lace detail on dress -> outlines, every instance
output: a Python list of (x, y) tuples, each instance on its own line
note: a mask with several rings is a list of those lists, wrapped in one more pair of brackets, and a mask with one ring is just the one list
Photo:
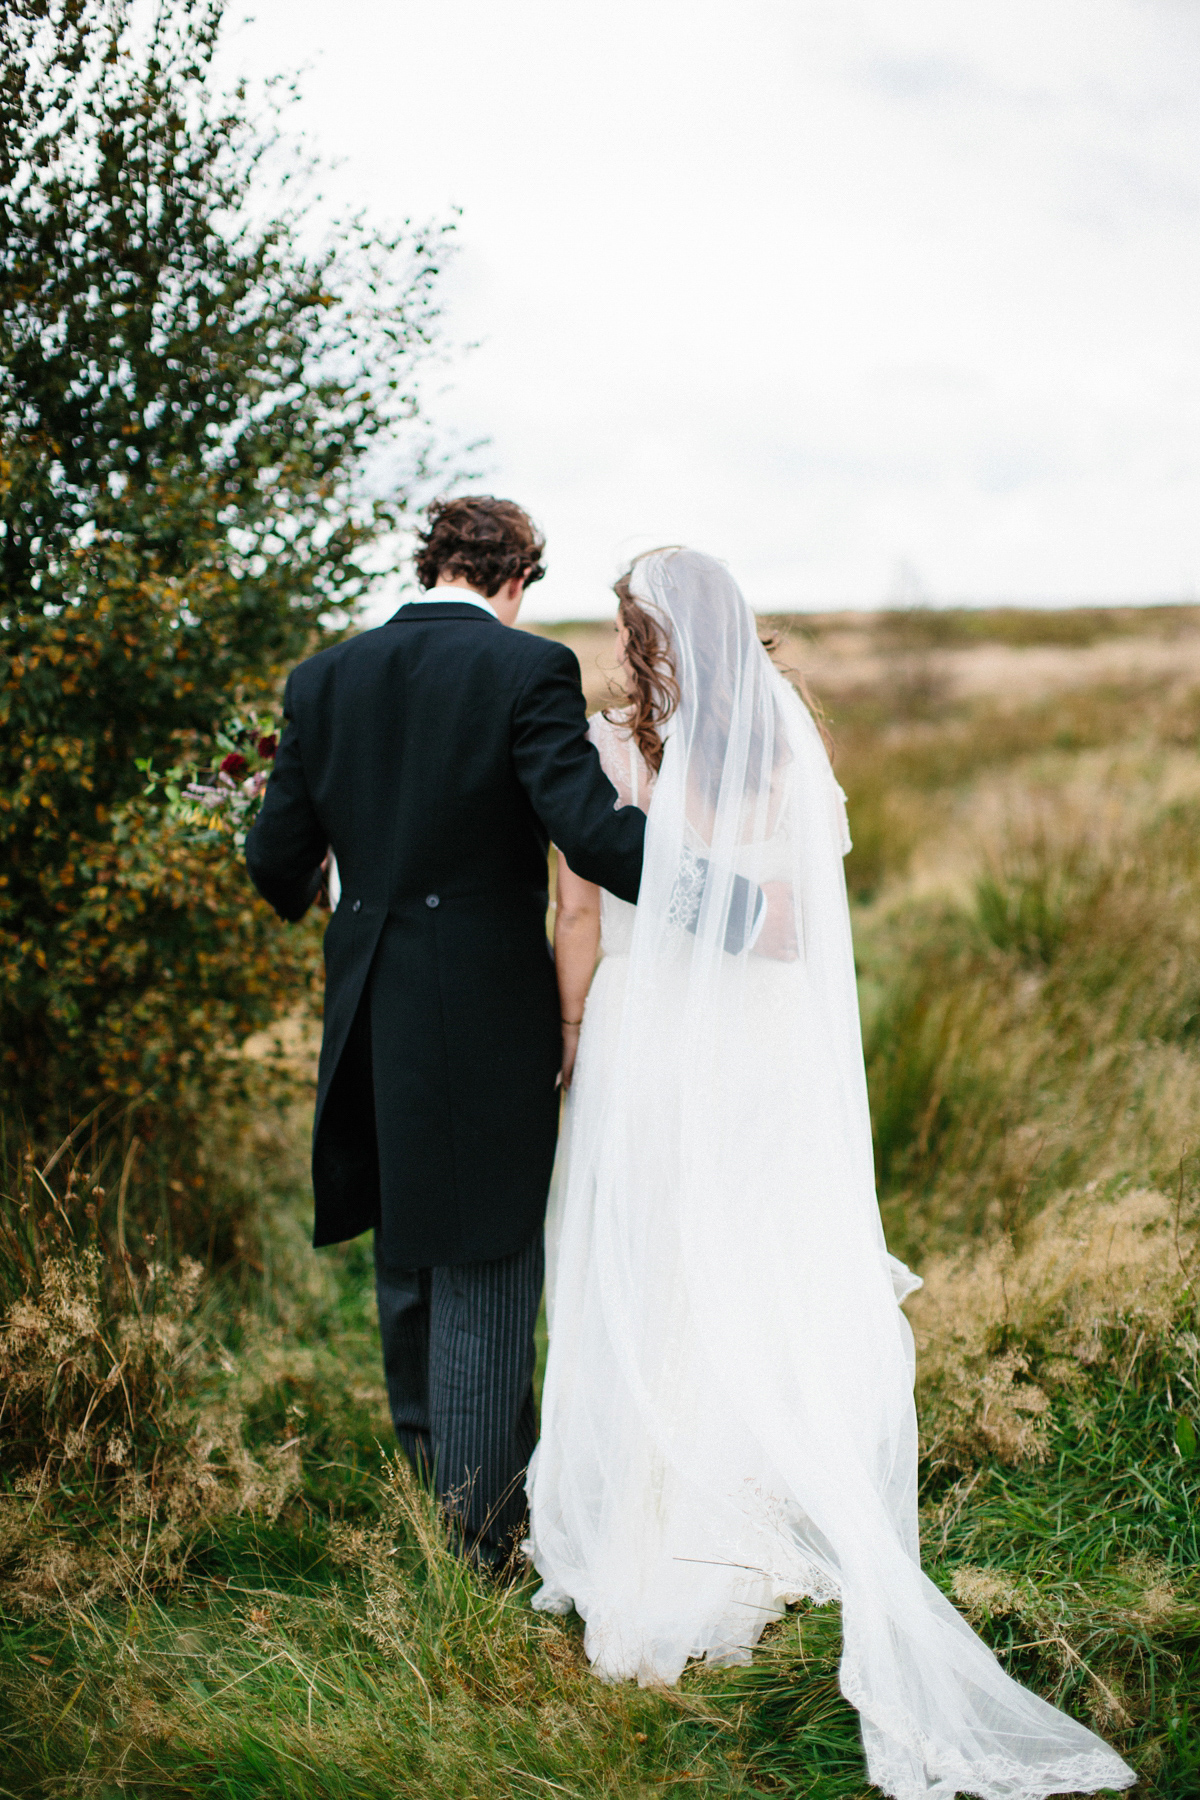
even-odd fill
[(834, 785), (836, 796), (836, 826), (840, 850), (843, 856), (847, 855), (853, 847), (847, 812), (847, 797), (840, 785), (835, 780)]
[(937, 1743), (915, 1725), (911, 1714), (898, 1707), (879, 1704), (848, 1659), (844, 1657), (838, 1680), (844, 1698), (860, 1712), (870, 1781), (893, 1800), (951, 1800), (963, 1793), (981, 1800), (1048, 1800), (1048, 1796), (1074, 1792), (1091, 1793), (1104, 1788), (1121, 1790), (1133, 1784), (1137, 1777), (1118, 1754), (1105, 1746), (1071, 1755), (1052, 1752), (1041, 1766), (999, 1753), (984, 1758), (963, 1754), (948, 1744)]
[(686, 843), (681, 851), (675, 884), (671, 894), (667, 915), (669, 923), (687, 931), (694, 927), (699, 916), (709, 865)]

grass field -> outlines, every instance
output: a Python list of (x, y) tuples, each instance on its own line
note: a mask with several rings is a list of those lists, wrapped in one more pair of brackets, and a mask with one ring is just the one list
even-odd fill
[[(1137, 1767), (1144, 1800), (1196, 1800), (1200, 1790), (1200, 1332), (1194, 1288), (1200, 1209), (1200, 609), (1055, 612), (917, 613), (788, 620), (783, 659), (805, 674), (830, 718), (855, 841), (849, 864), (882, 1202), (891, 1243), (927, 1280), (908, 1308), (918, 1337), (925, 1563), (1016, 1674), (1108, 1735)], [(0, 1795), (261, 1797), (777, 1795), (842, 1800), (868, 1795), (854, 1715), (837, 1694), (837, 1609), (802, 1608), (771, 1630), (748, 1670), (689, 1672), (676, 1693), (602, 1687), (586, 1673), (579, 1624), (532, 1614), (527, 1586), (493, 1591), (447, 1555), (435, 1516), (391, 1453), (364, 1242), (314, 1255), (307, 1247), (304, 1096), (290, 1110), (224, 1125), (218, 1155), (244, 1212), (241, 1259), (217, 1274), (173, 1259), (148, 1239), (154, 1200), (109, 1145), (84, 1138), (43, 1175), (8, 1144), (0, 1240), (0, 1434)], [(582, 625), (561, 630), (580, 655), (593, 705), (603, 700), (612, 631)], [(107, 1271), (86, 1246), (101, 1176), (122, 1209)]]

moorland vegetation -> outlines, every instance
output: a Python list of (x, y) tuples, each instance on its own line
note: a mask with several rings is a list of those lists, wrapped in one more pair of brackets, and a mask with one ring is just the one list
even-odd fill
[[(861, 780), (904, 825), (871, 851), (871, 897), (855, 904), (868, 1061), (889, 1236), (926, 1278), (909, 1308), (918, 1337), (923, 1536), (928, 1567), (1018, 1675), (1102, 1729), (1139, 1768), (1143, 1794), (1185, 1800), (1200, 1779), (1199, 1399), (1196, 999), (1192, 939), (1200, 794), (1200, 618), (1177, 614), (1171, 682), (1072, 687), (1059, 695), (1068, 725), (1048, 739), (1054, 694), (1029, 695), (1019, 647), (1002, 666), (1009, 683), (979, 695), (952, 662), (915, 709), (895, 650), (872, 638), (872, 679), (821, 654), (819, 620), (791, 637), (830, 713), (853, 819)], [(531, 1614), (526, 1585), (504, 1593), (484, 1585), (451, 1558), (427, 1502), (392, 1455), (374, 1333), (369, 1259), (360, 1243), (316, 1256), (305, 1247), (304, 1106), (244, 1129), (224, 1170), (244, 1195), (239, 1256), (223, 1267), (157, 1256), (153, 1190), (129, 1172), (121, 1220), (94, 1199), (97, 1170), (120, 1188), (120, 1143), (85, 1130), (52, 1166), (10, 1159), (4, 1202), (5, 1558), (3, 1573), (6, 1784), (14, 1792), (372, 1795), (771, 1793), (845, 1800), (866, 1793), (854, 1714), (837, 1695), (837, 1609), (802, 1608), (770, 1631), (750, 1670), (689, 1672), (677, 1694), (603, 1688), (587, 1675), (578, 1625)]]
[[(866, 1793), (855, 1716), (837, 1694), (837, 1609), (802, 1607), (770, 1630), (750, 1669), (690, 1672), (671, 1694), (600, 1686), (587, 1673), (579, 1624), (532, 1614), (529, 1583), (492, 1588), (450, 1556), (433, 1509), (391, 1451), (365, 1245), (308, 1250), (305, 1148), (320, 927), (285, 931), (251, 894), (230, 847), (191, 842), (144, 786), (137, 761), (186, 754), (236, 708), (274, 700), (285, 666), (348, 619), (402, 501), (374, 501), (361, 477), (381, 442), (419, 443), (412, 376), (431, 334), (437, 239), (379, 240), (360, 227), (314, 260), (288, 216), (258, 227), (239, 210), (267, 152), (243, 100), (215, 107), (208, 82), (220, 6), (165, 4), (149, 37), (88, 0), (16, 0), (1, 19), (0, 620), (5, 731), (0, 750), (0, 1004), (6, 1060), (0, 1167), (0, 1788), (13, 1795), (380, 1796), (774, 1794), (845, 1800)], [(1188, 607), (1057, 613), (942, 611), (790, 621), (783, 659), (803, 669), (828, 712), (856, 844), (848, 861), (883, 1209), (891, 1243), (926, 1279), (909, 1308), (918, 1339), (926, 1564), (1018, 1676), (1101, 1729), (1138, 1768), (1146, 1800), (1188, 1800), (1200, 1790), (1200, 1328), (1195, 1297), (1199, 1180), (1200, 616)], [(569, 627), (597, 699), (608, 652), (595, 628)]]

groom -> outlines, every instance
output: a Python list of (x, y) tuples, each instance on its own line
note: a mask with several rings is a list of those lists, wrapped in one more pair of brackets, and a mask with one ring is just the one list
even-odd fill
[(286, 920), (299, 920), (320, 893), (328, 849), (336, 854), (342, 895), (325, 934), (326, 998), (313, 1142), (316, 1246), (374, 1231), (376, 1283), (389, 1402), (399, 1441), (417, 1468), (429, 1472), (471, 1558), (498, 1571), (510, 1556), (524, 1517), (523, 1473), (534, 1444), (534, 1330), (543, 1279), (542, 1224), (556, 1140), (562, 1044), (557, 989), (545, 932), (548, 842), (555, 841), (575, 872), (631, 902), (639, 895), (645, 816), (635, 807), (620, 809), (589, 738), (577, 659), (560, 643), (513, 630), (525, 589), (542, 576), (543, 539), (520, 506), (487, 496), (435, 504), (416, 561), (425, 596), (405, 605), (384, 625), (322, 651), (293, 670), (284, 693), (285, 730), (245, 858), (256, 887)]

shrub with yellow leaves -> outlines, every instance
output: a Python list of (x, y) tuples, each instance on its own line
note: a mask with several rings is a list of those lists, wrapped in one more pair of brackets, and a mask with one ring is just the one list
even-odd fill
[[(346, 624), (372, 581), (372, 550), (396, 527), (423, 456), (412, 371), (431, 340), (440, 233), (383, 235), (356, 224), (315, 253), (303, 245), (294, 214), (264, 217), (261, 160), (269, 143), (242, 95), (217, 92), (212, 72), (223, 8), (218, 0), (165, 0), (147, 37), (127, 9), (89, 1), (10, 9), (0, 29), (0, 553), (0, 1048), (8, 1107), (45, 1146), (101, 1099), (142, 1100), (139, 1131), (183, 1170), (240, 1038), (303, 999), (320, 963), (312, 930), (281, 931), (226, 845), (189, 846), (178, 822), (144, 801), (141, 762), (197, 761), (217, 719), (270, 704), (285, 666)], [(385, 451), (395, 476), (385, 497), (366, 487), (364, 467)]]

